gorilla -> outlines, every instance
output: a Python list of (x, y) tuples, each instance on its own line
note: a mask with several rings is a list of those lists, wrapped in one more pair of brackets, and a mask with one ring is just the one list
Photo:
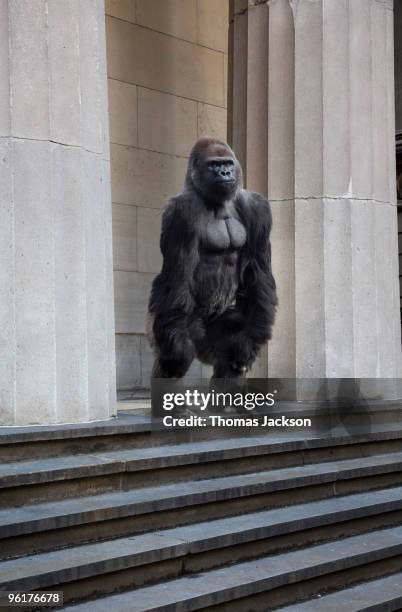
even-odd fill
[(277, 302), (275, 282), (271, 270), (271, 247), (269, 238), (272, 222), (270, 206), (265, 197), (242, 188), (242, 172), (234, 153), (226, 143), (209, 137), (201, 137), (191, 150), (183, 191), (170, 200), (163, 213), (160, 246), (163, 257), (162, 271), (154, 279), (150, 296), (148, 322), (148, 337), (155, 354), (152, 377), (179, 378), (184, 376), (196, 356), (203, 363), (213, 365), (213, 378), (242, 378), (250, 368), (263, 344), (270, 339)]

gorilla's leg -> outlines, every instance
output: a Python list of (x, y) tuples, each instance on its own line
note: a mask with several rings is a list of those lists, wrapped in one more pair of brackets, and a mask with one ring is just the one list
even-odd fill
[(201, 342), (196, 342), (196, 347), (197, 355), (200, 360), (213, 366), (213, 378), (244, 378), (249, 367), (249, 360), (244, 357), (244, 347), (240, 339), (240, 333), (243, 328), (243, 319), (241, 313), (234, 307), (226, 310), (223, 314), (209, 322), (205, 324), (205, 334)]
[(175, 336), (175, 342), (167, 342), (162, 346), (157, 346), (153, 332), (153, 324), (154, 320), (152, 315), (148, 315), (147, 324), (147, 333), (149, 342), (154, 351), (154, 362), (151, 375), (152, 378), (182, 378), (186, 373), (191, 365), (195, 355), (195, 350), (194, 343), (187, 334), (180, 334), (178, 330), (173, 330), (171, 335)]
[(155, 378), (180, 378), (184, 377), (192, 362), (194, 357), (194, 350), (183, 346), (183, 351), (180, 355), (176, 354), (173, 358), (171, 355), (164, 356), (156, 351), (155, 356), (151, 377)]

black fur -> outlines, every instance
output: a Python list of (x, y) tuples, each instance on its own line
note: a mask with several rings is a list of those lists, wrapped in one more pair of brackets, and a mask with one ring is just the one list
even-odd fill
[(183, 192), (171, 199), (164, 211), (160, 245), (163, 258), (162, 270), (153, 283), (149, 307), (151, 326), (150, 340), (155, 350), (154, 377), (180, 377), (185, 374), (195, 356), (205, 363), (214, 365), (214, 377), (240, 377), (250, 368), (263, 344), (270, 339), (277, 302), (275, 283), (271, 270), (271, 248), (269, 239), (272, 223), (269, 203), (261, 195), (244, 190), (242, 184), (241, 170), (232, 150), (226, 144), (212, 138), (200, 138), (191, 151)]

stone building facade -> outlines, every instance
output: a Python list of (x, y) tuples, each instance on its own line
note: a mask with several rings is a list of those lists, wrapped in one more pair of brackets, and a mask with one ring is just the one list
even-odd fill
[[(253, 374), (294, 377), (399, 377), (401, 373), (397, 207), (395, 183), (395, 130), (394, 49), (397, 75), (401, 75), (393, 33), (400, 25), (399, 7), (388, 0), (138, 0), (92, 0), (0, 0), (0, 210), (0, 425), (87, 421), (115, 415), (116, 374), (118, 389), (148, 386), (151, 356), (145, 340), (144, 319), (150, 284), (161, 263), (158, 245), (162, 205), (181, 188), (189, 150), (196, 137), (206, 133), (229, 139), (244, 167), (247, 186), (269, 196), (274, 213), (273, 262), (280, 302), (273, 340), (257, 364)], [(402, 107), (397, 76), (396, 108)], [(189, 376), (205, 373), (196, 363)]]
[[(246, 169), (248, 187), (268, 194), (273, 210), (273, 264), (278, 283), (280, 305), (273, 339), (269, 349), (268, 370), (271, 376), (306, 378), (328, 377), (387, 378), (400, 376), (401, 368), (395, 163), (394, 22), (394, 2), (386, 0), (305, 0), (262, 2), (240, 0), (234, 2), (232, 23), (233, 73), (232, 77), (233, 111), (230, 121), (234, 147)], [(398, 27), (400, 3), (395, 3)], [(397, 75), (402, 68), (396, 65)]]
[[(145, 334), (146, 310), (151, 281), (161, 266), (159, 239), (162, 208), (166, 201), (182, 187), (189, 152), (196, 138), (203, 134), (211, 134), (226, 140), (228, 21), (228, 0), (148, 0), (126, 1), (106, 1), (106, 26), (111, 156), (116, 337), (117, 385), (120, 390), (149, 386), (152, 357)], [(189, 375), (200, 376), (202, 371), (199, 363), (193, 366)]]

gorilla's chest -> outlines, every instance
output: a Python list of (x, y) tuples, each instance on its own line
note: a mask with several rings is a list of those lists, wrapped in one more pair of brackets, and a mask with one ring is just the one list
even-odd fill
[(221, 216), (214, 216), (208, 219), (205, 229), (205, 235), (204, 237), (206, 249), (217, 251), (232, 249), (240, 249), (244, 244), (246, 240), (246, 230), (240, 221), (235, 217), (224, 212)]

